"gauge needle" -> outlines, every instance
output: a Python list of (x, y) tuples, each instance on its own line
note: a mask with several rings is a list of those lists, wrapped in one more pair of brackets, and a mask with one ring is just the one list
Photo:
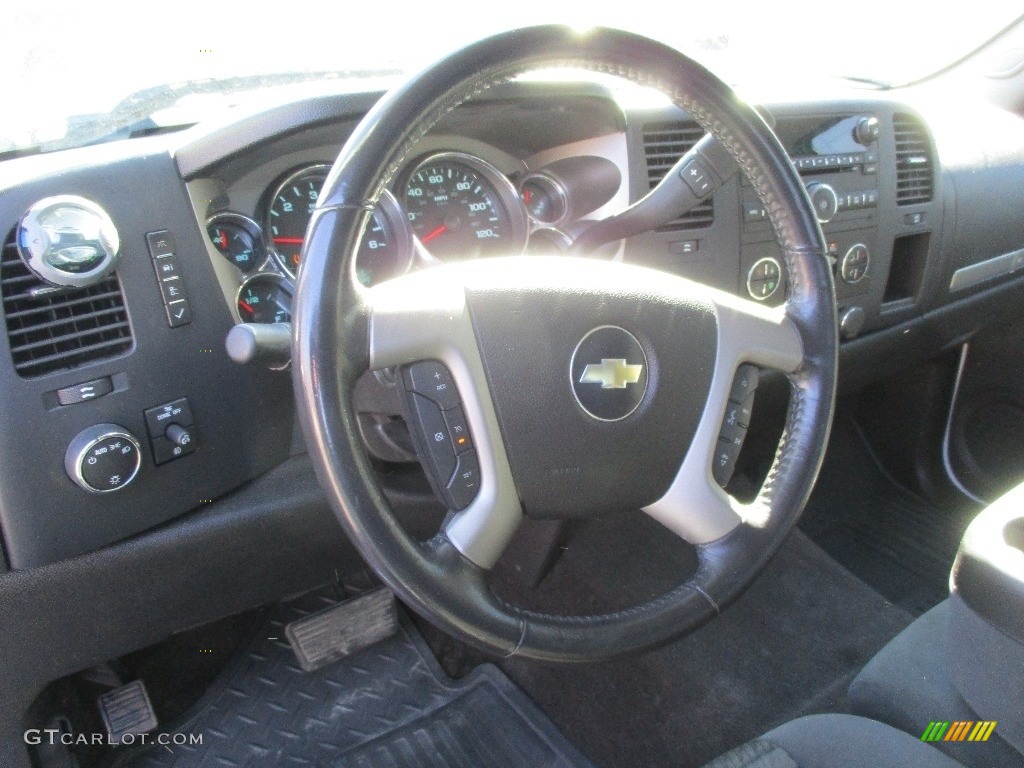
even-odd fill
[(274, 237), (272, 239), (275, 244), (284, 245), (303, 245), (303, 238), (297, 237)]
[(448, 231), (448, 228), (446, 224), (442, 224), (421, 238), (421, 243), (426, 244)]
[(239, 306), (248, 313), (255, 314), (255, 309), (249, 304), (243, 300), (239, 300)]

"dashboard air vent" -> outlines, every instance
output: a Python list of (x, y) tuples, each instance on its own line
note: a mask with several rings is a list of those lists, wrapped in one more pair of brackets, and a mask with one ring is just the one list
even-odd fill
[(897, 204), (902, 205), (929, 202), (933, 197), (933, 164), (930, 140), (921, 122), (909, 114), (897, 113), (894, 117), (894, 123), (897, 177)]
[(8, 337), (15, 370), (23, 377), (29, 378), (116, 356), (132, 348), (132, 335), (118, 278), (113, 274), (93, 286), (63, 290), (59, 292), (34, 294), (48, 286), (26, 268), (20, 257), (12, 234), (5, 242), (0, 257), (0, 288)]
[[(655, 187), (671, 167), (705, 135), (704, 129), (694, 121), (677, 121), (646, 124), (643, 129), (643, 140), (647, 169), (649, 188)], [(713, 198), (709, 198), (682, 216), (658, 228), (659, 232), (667, 232), (710, 227), (714, 221)]]

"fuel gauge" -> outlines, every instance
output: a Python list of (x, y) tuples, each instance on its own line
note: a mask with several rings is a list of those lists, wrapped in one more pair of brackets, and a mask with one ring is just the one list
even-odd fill
[(270, 273), (260, 273), (249, 278), (240, 287), (237, 298), (238, 313), (244, 323), (279, 323), (290, 322), (293, 290), (289, 282), (282, 276)]

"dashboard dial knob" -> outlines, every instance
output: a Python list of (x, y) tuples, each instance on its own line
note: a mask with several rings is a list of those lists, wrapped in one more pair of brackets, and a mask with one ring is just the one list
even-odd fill
[(115, 424), (98, 424), (83, 430), (71, 442), (65, 454), (65, 468), (70, 478), (80, 487), (92, 493), (108, 493), (120, 490), (130, 484), (135, 478), (141, 465), (141, 451), (139, 442), (128, 430)]
[(830, 185), (818, 182), (813, 182), (807, 185), (807, 191), (819, 223), (827, 223), (834, 217), (838, 210), (839, 202), (837, 194)]
[(840, 263), (839, 272), (843, 281), (850, 284), (855, 284), (861, 281), (867, 274), (870, 264), (870, 254), (867, 246), (861, 242), (850, 247)]
[(854, 130), (854, 139), (859, 143), (866, 146), (878, 140), (880, 133), (880, 125), (877, 117), (865, 117), (858, 122)]
[(862, 307), (858, 306), (852, 306), (841, 313), (840, 322), (840, 330), (841, 334), (844, 339), (851, 339), (856, 337), (863, 328), (865, 320), (865, 313)]
[(85, 287), (96, 283), (116, 268), (121, 243), (117, 230), (108, 214), (97, 204), (80, 196), (62, 195), (42, 199), (30, 207), (22, 216), (18, 224), (17, 243), (19, 254), (29, 269), (41, 279), (55, 286), (68, 287)]

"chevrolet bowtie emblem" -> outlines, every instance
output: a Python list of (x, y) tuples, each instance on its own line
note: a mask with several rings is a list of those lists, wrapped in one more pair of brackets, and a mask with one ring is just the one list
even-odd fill
[(580, 383), (600, 383), (602, 389), (624, 389), (630, 384), (638, 383), (643, 371), (643, 365), (627, 364), (625, 359), (618, 358), (614, 359), (602, 359), (600, 364), (587, 364), (580, 379)]

